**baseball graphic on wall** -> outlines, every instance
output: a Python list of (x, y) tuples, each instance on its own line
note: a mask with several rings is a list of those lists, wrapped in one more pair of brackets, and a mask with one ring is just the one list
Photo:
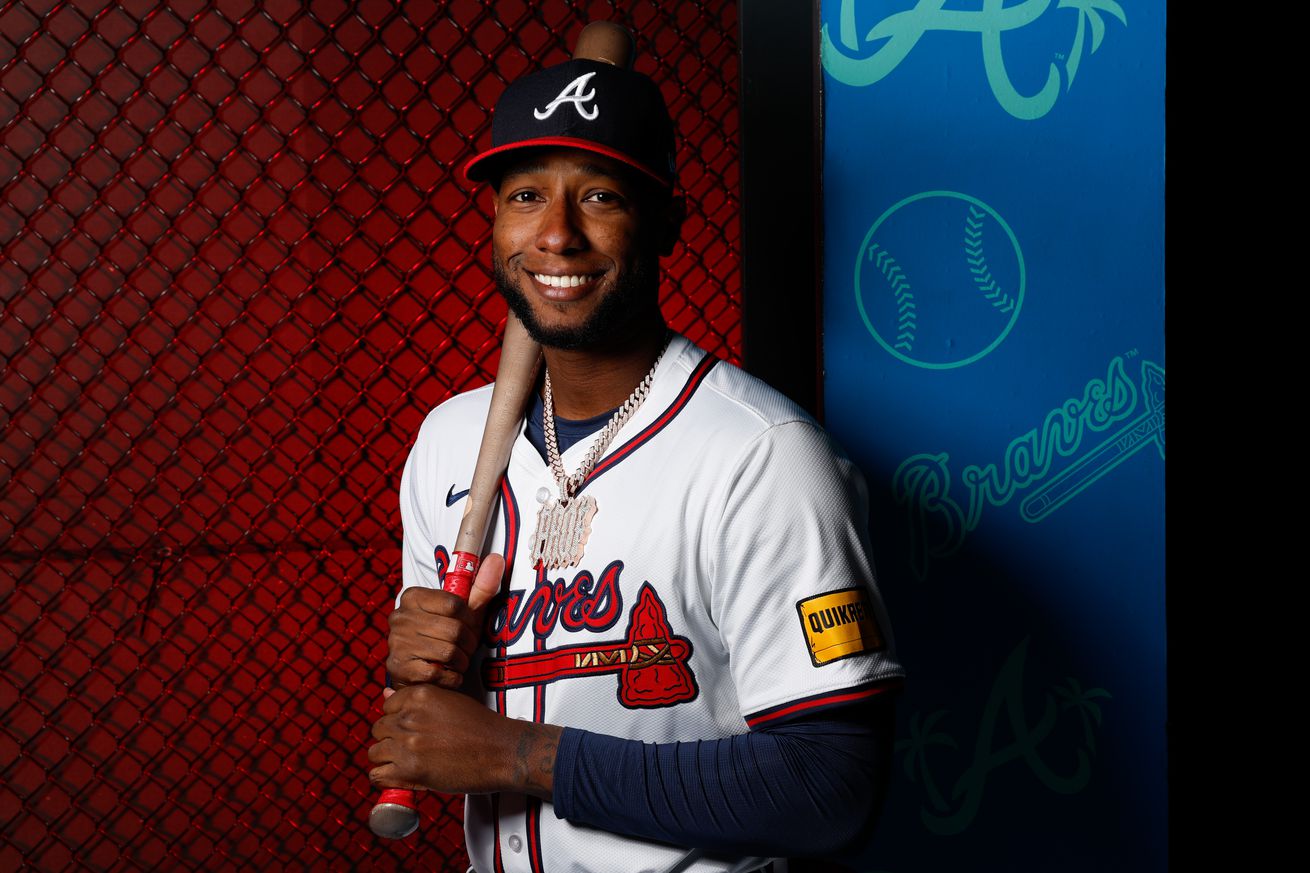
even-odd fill
[(891, 206), (878, 218), (864, 238), (855, 265), (855, 296), (860, 315), (870, 333), (887, 352), (910, 365), (931, 369), (952, 369), (980, 360), (1001, 344), (1018, 319), (1025, 293), (1025, 270), (1021, 249), (1011, 228), (995, 210), (976, 198), (958, 192), (932, 191), (913, 195)]

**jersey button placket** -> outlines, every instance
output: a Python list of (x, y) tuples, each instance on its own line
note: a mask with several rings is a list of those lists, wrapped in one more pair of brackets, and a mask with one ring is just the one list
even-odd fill
[(523, 843), (522, 839), (516, 834), (508, 836), (507, 843), (510, 850), (515, 853), (518, 853), (522, 851)]

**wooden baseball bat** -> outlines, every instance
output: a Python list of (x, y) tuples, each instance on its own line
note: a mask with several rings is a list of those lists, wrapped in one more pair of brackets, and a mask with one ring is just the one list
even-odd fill
[[(508, 317), (496, 379), (464, 513), (442, 589), (467, 600), (479, 565), (491, 511), (533, 387), (541, 354), (540, 349), (511, 310)], [(625, 68), (630, 67), (634, 51), (634, 39), (625, 28), (611, 22), (593, 21), (581, 30), (573, 58), (597, 60)], [(375, 835), (393, 840), (405, 837), (418, 829), (417, 792), (406, 789), (384, 789), (369, 816), (369, 827)]]
[[(483, 435), (470, 486), (466, 506), (443, 583), (443, 589), (467, 601), (479, 564), (489, 518), (535, 379), (540, 357), (540, 349), (514, 314), (509, 312), (501, 354)], [(376, 836), (400, 840), (418, 828), (417, 793), (410, 789), (383, 789), (369, 816), (369, 827)]]

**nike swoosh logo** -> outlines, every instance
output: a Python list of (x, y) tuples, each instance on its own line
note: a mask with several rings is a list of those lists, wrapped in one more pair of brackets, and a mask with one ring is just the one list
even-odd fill
[(453, 506), (457, 502), (469, 494), (469, 488), (456, 493), (452, 484), (449, 489), (445, 499), (447, 507)]

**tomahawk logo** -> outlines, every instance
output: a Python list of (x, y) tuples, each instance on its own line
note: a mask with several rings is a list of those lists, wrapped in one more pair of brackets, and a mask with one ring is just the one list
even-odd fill
[(595, 70), (578, 77), (571, 82), (543, 109), (534, 109), (534, 117), (538, 120), (546, 120), (562, 105), (566, 103), (572, 104), (582, 118), (589, 121), (594, 120), (598, 117), (599, 109), (593, 104), (588, 111), (584, 104), (595, 99), (595, 88), (584, 92), (590, 79), (595, 75)]
[(689, 664), (693, 647), (689, 640), (673, 633), (666, 616), (665, 608), (650, 583), (643, 583), (636, 603), (631, 612), (625, 637), (607, 642), (570, 645), (548, 650), (486, 659), (483, 664), (483, 683), (488, 690), (495, 691), (542, 685), (568, 678), (612, 674), (618, 674), (617, 691), (619, 703), (626, 708), (635, 709), (666, 707), (696, 699), (699, 689)]

